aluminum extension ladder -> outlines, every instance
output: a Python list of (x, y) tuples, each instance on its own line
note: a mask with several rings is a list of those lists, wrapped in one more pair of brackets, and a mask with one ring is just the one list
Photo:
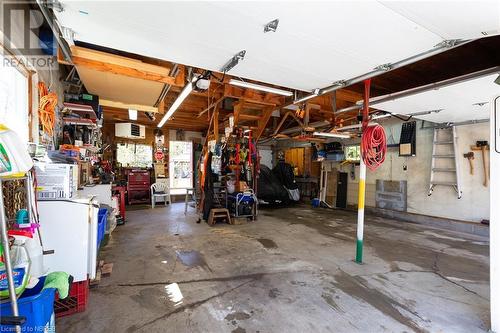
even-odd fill
[(428, 195), (431, 196), (436, 186), (448, 186), (453, 188), (457, 194), (458, 199), (460, 199), (462, 195), (462, 191), (460, 175), (460, 165), (457, 153), (458, 148), (457, 141), (458, 139), (455, 126), (450, 126), (446, 127), (438, 127), (434, 128), (432, 158), (430, 178)]

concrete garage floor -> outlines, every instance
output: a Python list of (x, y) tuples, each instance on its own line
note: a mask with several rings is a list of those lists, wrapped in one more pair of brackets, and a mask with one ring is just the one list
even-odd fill
[[(87, 312), (57, 319), (58, 332), (304, 332), (483, 332), (489, 328), (489, 287), (488, 240), (408, 223), (367, 216), (364, 265), (353, 263), (355, 244), (356, 215), (352, 212), (317, 209), (301, 206), (288, 209), (261, 210), (258, 221), (234, 226), (221, 224), (209, 228), (205, 223), (196, 224), (197, 216), (193, 213), (183, 214), (183, 204), (174, 204), (170, 207), (133, 211), (129, 212), (127, 225), (117, 227), (109, 243), (100, 253), (101, 258), (114, 264), (112, 276), (102, 279), (98, 287), (91, 289)], [(176, 282), (183, 296), (175, 295)]]

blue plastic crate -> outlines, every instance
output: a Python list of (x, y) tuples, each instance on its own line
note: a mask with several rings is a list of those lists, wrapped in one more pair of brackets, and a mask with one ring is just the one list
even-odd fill
[[(38, 284), (32, 289), (26, 289), (25, 291), (18, 300), (18, 308), (20, 316), (26, 317), (26, 322), (21, 327), (21, 332), (44, 332), (44, 329), (48, 328), (47, 332), (55, 332), (54, 319), (54, 308), (53, 308), (55, 293), (55, 289), (49, 289), (41, 290), (45, 280), (41, 278)], [(2, 316), (7, 316), (12, 315), (11, 306), (10, 302), (1, 303), (0, 310)], [(0, 325), (0, 332), (15, 332), (15, 326)]]
[(100, 208), (98, 212), (98, 223), (97, 242), (97, 246), (99, 249), (102, 240), (103, 240), (106, 228), (107, 222), (107, 211), (109, 211), (105, 208)]

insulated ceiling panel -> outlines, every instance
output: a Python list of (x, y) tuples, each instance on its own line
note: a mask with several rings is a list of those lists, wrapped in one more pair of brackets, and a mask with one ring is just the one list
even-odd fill
[(128, 104), (138, 104), (152, 106), (156, 103), (163, 87), (162, 83), (134, 78), (107, 72), (103, 72), (91, 69), (84, 66), (77, 66), (78, 73), (86, 88), (90, 93), (98, 95), (102, 99), (110, 100)]
[(458, 122), (484, 119), (488, 119), (490, 115), (490, 102), (492, 98), (500, 93), (500, 86), (493, 82), (499, 76), (496, 74), (443, 87), (435, 90), (431, 90), (384, 103), (374, 105), (374, 108), (394, 113), (407, 114), (443, 109), (439, 112), (421, 116), (417, 116), (417, 118), (439, 123), (448, 122)]
[(461, 38), (476, 38), (482, 35), (500, 34), (500, 3), (498, 0), (450, 1), (416, 1), (381, 1), (384, 5), (407, 18), (446, 39)]
[[(302, 90), (308, 90), (329, 85), (334, 81), (353, 77), (371, 70), (378, 65), (397, 61), (430, 49), (445, 38), (460, 38), (472, 35), (481, 37), (481, 31), (498, 29), (499, 22), (492, 22), (489, 15), (497, 9), (497, 4), (482, 5), (480, 10), (463, 11), (452, 9), (459, 5), (457, 1), (445, 1), (446, 5), (456, 17), (437, 19), (443, 8), (439, 1), (429, 1), (442, 9), (437, 12), (423, 10), (419, 2), (406, 6), (392, 7), (387, 4), (374, 1), (289, 2), (273, 1), (262, 2), (210, 1), (163, 2), (133, 1), (129, 2), (101, 1), (63, 1), (64, 11), (55, 14), (61, 25), (74, 30), (76, 40), (129, 52), (217, 71), (234, 55), (241, 50), (247, 50), (245, 58), (229, 74), (259, 81)], [(263, 33), (264, 25), (277, 17), (280, 20), (277, 32)], [(484, 24), (476, 23), (484, 19), (485, 14), (488, 18)], [(464, 22), (461, 26), (455, 22)]]

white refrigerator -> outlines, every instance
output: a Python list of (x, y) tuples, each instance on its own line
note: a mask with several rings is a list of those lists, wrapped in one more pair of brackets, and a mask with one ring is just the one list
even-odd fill
[(48, 272), (61, 271), (67, 272), (73, 276), (75, 282), (82, 281), (95, 278), (96, 272), (97, 250), (97, 233), (99, 202), (92, 196), (90, 197), (78, 197), (70, 199), (64, 199), (45, 201), (38, 201), (38, 205), (40, 228), (44, 251), (53, 251), (53, 253), (44, 256), (44, 263)]

